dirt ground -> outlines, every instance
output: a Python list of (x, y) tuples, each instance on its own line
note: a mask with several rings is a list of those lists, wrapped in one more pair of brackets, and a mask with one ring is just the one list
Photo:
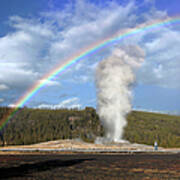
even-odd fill
[(5, 155), (0, 155), (0, 179), (15, 179), (22, 180), (27, 179), (44, 180), (49, 179), (53, 180), (60, 179), (74, 179), (97, 180), (122, 179), (138, 180), (142, 179), (144, 180), (148, 179), (153, 180), (167, 180), (165, 179), (174, 180), (180, 180), (180, 154), (125, 154), (52, 154), (39, 154)]
[(85, 149), (83, 150), (92, 149), (116, 149), (123, 150), (121, 149), (131, 150), (135, 149), (146, 150), (151, 150), (155, 147), (146, 145), (138, 144), (132, 144), (128, 142), (117, 143), (99, 144), (83, 142), (83, 141), (78, 139), (74, 139), (72, 140), (59, 140), (44, 142), (36, 144), (28, 145), (19, 145), (1, 147), (1, 149), (16, 149), (21, 148), (21, 149), (25, 148), (32, 149), (36, 148), (41, 149), (70, 149), (68, 148), (75, 149)]

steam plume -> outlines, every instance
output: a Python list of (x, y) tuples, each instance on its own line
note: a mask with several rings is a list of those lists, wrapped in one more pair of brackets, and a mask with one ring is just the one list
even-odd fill
[(111, 56), (104, 60), (100, 62), (97, 68), (96, 73), (97, 100), (98, 113), (101, 120), (105, 129), (106, 135), (106, 140), (118, 142), (122, 140), (123, 130), (126, 124), (126, 116), (131, 110), (132, 88), (135, 81), (135, 71), (139, 68), (142, 63), (144, 59), (144, 52), (137, 46), (127, 46), (124, 48), (116, 48), (113, 52)]

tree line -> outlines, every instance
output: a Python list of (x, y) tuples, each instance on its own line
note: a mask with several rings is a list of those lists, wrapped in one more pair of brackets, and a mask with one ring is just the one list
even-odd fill
[[(38, 109), (24, 108), (20, 109), (16, 115), (12, 117), (12, 118), (0, 132), (0, 146), (13, 145), (22, 145), (31, 144), (48, 141), (60, 139), (72, 139), (79, 138), (85, 141), (90, 142), (94, 142), (97, 136), (104, 136), (105, 134), (103, 127), (97, 114), (95, 109), (91, 107), (87, 107), (83, 110), (75, 109), (59, 109), (55, 110), (45, 109)], [(154, 141), (158, 141), (158, 145), (165, 147), (180, 147), (180, 116), (175, 116), (163, 114), (133, 111), (127, 115), (127, 119), (128, 123), (124, 131), (124, 139), (125, 139), (133, 143), (140, 143), (152, 145), (154, 144)], [(11, 109), (7, 107), (0, 107), (0, 122), (3, 118)]]

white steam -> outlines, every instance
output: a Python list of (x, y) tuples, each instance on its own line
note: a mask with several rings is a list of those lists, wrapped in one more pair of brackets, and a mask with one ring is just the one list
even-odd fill
[(127, 46), (124, 48), (116, 48), (113, 52), (111, 56), (104, 60), (100, 62), (97, 68), (96, 73), (97, 100), (98, 112), (100, 119), (102, 122), (105, 129), (106, 135), (106, 140), (113, 141), (117, 142), (122, 141), (123, 129), (126, 124), (126, 116), (131, 110), (132, 88), (135, 81), (135, 72), (140, 66), (144, 60), (144, 52), (137, 46)]

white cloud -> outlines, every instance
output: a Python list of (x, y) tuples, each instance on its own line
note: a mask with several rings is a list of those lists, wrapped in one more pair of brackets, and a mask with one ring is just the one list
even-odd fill
[(8, 107), (13, 108), (15, 108), (18, 107), (14, 104), (9, 104)]
[(48, 86), (60, 86), (60, 82), (57, 81), (44, 79), (45, 80), (40, 80), (39, 83), (42, 84), (40, 83), (45, 83), (47, 87)]
[(138, 111), (149, 112), (163, 114), (168, 114), (170, 112), (166, 111), (161, 111), (149, 109), (137, 108), (133, 108), (134, 111)]
[(2, 98), (0, 98), (0, 103), (4, 102), (4, 99)]
[[(13, 88), (18, 88), (25, 89), (29, 86), (31, 85), (40, 78), (46, 69), (44, 66), (47, 66), (46, 58), (41, 51), (43, 51), (43, 46), (47, 45), (47, 41), (44, 36), (39, 35), (31, 32), (27, 30), (22, 28), (21, 30), (19, 29), (13, 33), (1, 38), (0, 39), (0, 83), (5, 83), (9, 86)], [(30, 28), (30, 23), (29, 26)]]
[(0, 91), (9, 89), (7, 85), (4, 84), (0, 84)]
[(75, 97), (71, 98), (64, 100), (58, 104), (54, 105), (46, 104), (41, 104), (36, 108), (45, 109), (57, 109), (66, 108), (71, 109), (76, 108), (80, 109), (82, 106), (79, 102), (79, 98)]
[[(136, 16), (134, 13), (135, 3), (130, 3), (125, 6), (121, 6), (116, 3), (110, 3), (105, 7), (103, 8), (89, 2), (76, 0), (74, 5), (68, 4), (64, 10), (46, 13), (43, 13), (42, 17), (38, 19), (25, 19), (18, 16), (14, 16), (10, 17), (10, 24), (15, 30), (5, 36), (0, 38), (0, 84), (6, 83), (9, 87), (22, 90), (21, 91), (26, 89), (37, 81), (41, 79), (46, 72), (48, 72), (56, 66), (66, 58), (77, 52), (81, 49), (96, 41), (104, 38), (117, 31), (121, 28), (135, 24)], [(86, 82), (85, 76), (82, 76), (82, 81)]]
[(179, 77), (180, 71), (180, 32), (167, 27), (162, 30), (155, 33), (154, 32), (155, 38), (150, 40), (151, 41), (144, 42), (144, 47), (147, 53), (146, 60), (139, 74), (138, 75), (138, 80), (142, 83), (150, 84), (168, 88), (180, 88), (180, 76)]
[(59, 26), (64, 30), (59, 32), (56, 41), (51, 45), (50, 53), (53, 59), (59, 60), (60, 58), (67, 57), (73, 53), (77, 53), (81, 49), (91, 44), (112, 34), (116, 32), (121, 28), (128, 26), (132, 26), (136, 21), (136, 15), (131, 13), (134, 11), (135, 5), (131, 3), (124, 7), (117, 4), (113, 4), (106, 7), (102, 9), (96, 6), (85, 1), (76, 1), (75, 8), (74, 10), (69, 7), (63, 11), (59, 12), (55, 12), (47, 13), (46, 14), (50, 21), (60, 22)]
[(0, 78), (0, 83), (5, 83), (9, 86), (7, 87), (19, 88), (23, 88), (28, 86), (28, 85), (33, 83), (38, 77), (38, 73), (31, 70), (25, 70), (27, 69), (23, 68), (23, 64), (22, 66), (19, 64), (14, 63), (10, 63), (0, 62), (0, 73), (1, 71)]

